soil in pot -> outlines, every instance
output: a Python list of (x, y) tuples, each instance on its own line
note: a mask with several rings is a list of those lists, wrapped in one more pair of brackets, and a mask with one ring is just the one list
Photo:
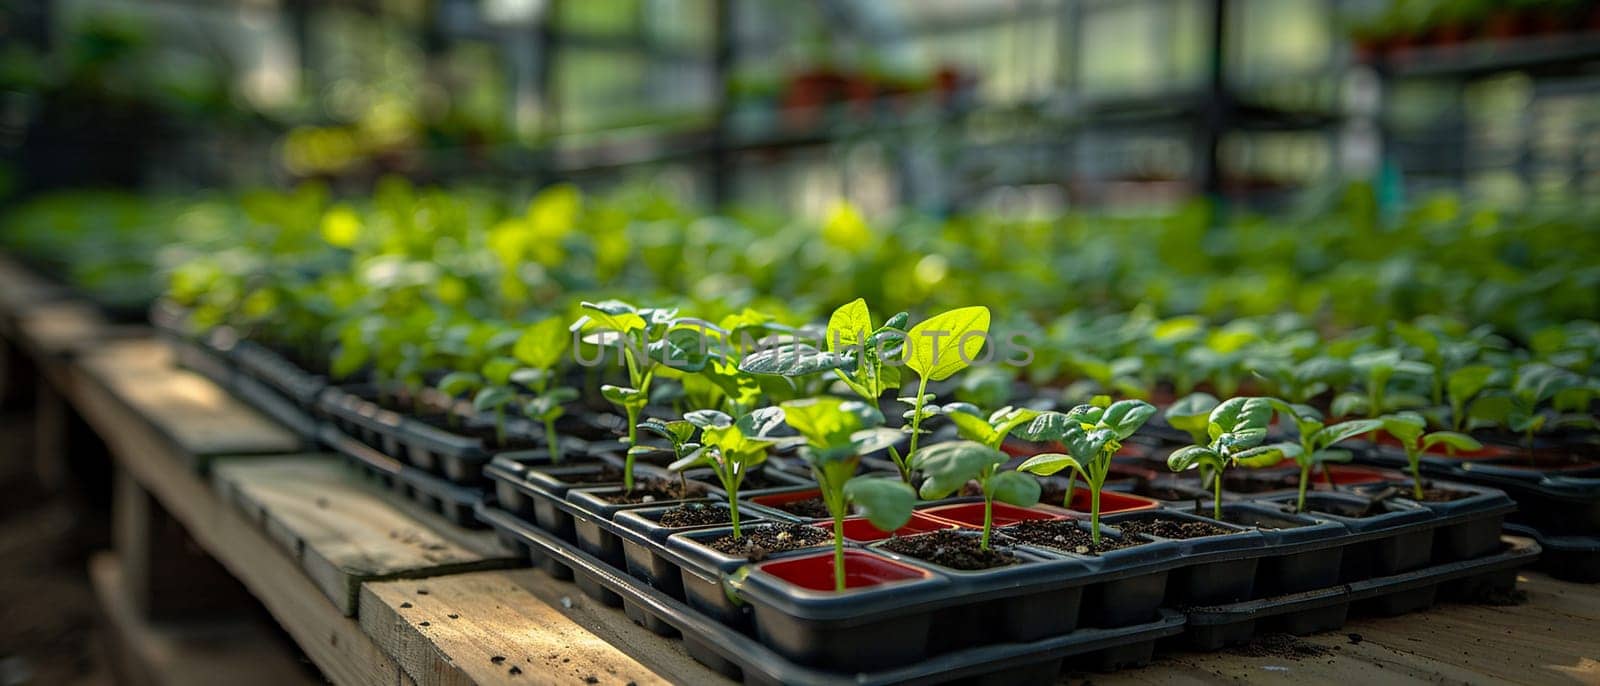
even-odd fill
[(674, 528), (726, 524), (731, 523), (731, 513), (727, 508), (711, 506), (704, 503), (692, 503), (672, 508), (663, 512), (657, 520), (661, 526)]
[[(1364, 518), (1378, 516), (1390, 512), (1389, 508), (1382, 498), (1363, 502), (1331, 501), (1307, 501), (1307, 511), (1349, 518)], [(1294, 508), (1293, 504), (1287, 504), (1284, 508), (1285, 512), (1293, 512)]]
[(1448, 502), (1468, 498), (1478, 494), (1474, 492), (1434, 487), (1428, 487), (1423, 490), (1423, 497), (1419, 500), (1422, 502)]
[(828, 518), (832, 516), (824, 500), (820, 496), (805, 499), (788, 501), (772, 505), (775, 508), (799, 517), (810, 518)]
[(674, 480), (650, 478), (636, 481), (633, 489), (627, 492), (604, 496), (605, 501), (614, 504), (639, 504), (682, 500), (697, 497), (704, 492), (704, 485), (696, 483), (687, 484)]
[(950, 530), (893, 538), (882, 544), (882, 549), (953, 569), (971, 571), (1002, 567), (1020, 563), (1020, 559), (1010, 553), (991, 548), (987, 550), (981, 549), (981, 537)]
[(1147, 518), (1117, 522), (1115, 526), (1126, 536), (1130, 534), (1140, 534), (1175, 540), (1179, 540), (1237, 533), (1241, 532), (1211, 522), (1161, 517)]
[(819, 528), (796, 523), (772, 523), (743, 528), (741, 537), (736, 539), (730, 534), (710, 541), (707, 546), (726, 555), (745, 558), (753, 562), (765, 559), (772, 554), (808, 548), (830, 543), (833, 539), (831, 532)]
[(1075, 520), (1028, 520), (1004, 527), (1004, 534), (1016, 542), (1084, 555), (1094, 555), (1144, 544), (1145, 540), (1124, 540), (1103, 534), (1099, 545), (1094, 544), (1091, 533), (1078, 527)]

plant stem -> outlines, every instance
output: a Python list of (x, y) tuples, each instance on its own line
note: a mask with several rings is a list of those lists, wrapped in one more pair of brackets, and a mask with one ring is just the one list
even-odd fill
[(912, 429), (908, 452), (905, 456), (905, 464), (902, 468), (902, 476), (904, 481), (909, 484), (910, 480), (909, 465), (917, 449), (920, 436), (920, 424), (922, 417), (923, 400), (925, 396), (928, 380), (925, 376), (919, 380), (919, 385), (913, 406), (914, 410), (912, 421)]
[(505, 446), (506, 442), (505, 412), (503, 404), (495, 409), (495, 427), (497, 446), (501, 447)]
[(1092, 488), (1091, 493), (1091, 510), (1092, 532), (1092, 540), (1095, 545), (1099, 545), (1101, 541), (1100, 514), (1100, 488)]
[(1077, 475), (1076, 471), (1069, 470), (1068, 481), (1062, 505), (1063, 509), (1070, 509), (1072, 497), (1076, 484)]
[(630, 405), (625, 408), (628, 420), (628, 450), (625, 458), (624, 473), (623, 477), (625, 493), (631, 493), (634, 486), (633, 470), (635, 458), (633, 448), (637, 446), (637, 427), (639, 410)]
[(1222, 492), (1222, 478), (1215, 479), (1214, 489), (1213, 518), (1218, 521), (1222, 520), (1222, 508), (1221, 504)]
[(727, 485), (727, 495), (732, 526), (732, 538), (737, 541), (741, 536), (741, 532), (738, 505), (738, 495), (739, 479), (731, 479)]
[(993, 517), (993, 500), (992, 495), (986, 495), (984, 503), (984, 522), (980, 548), (983, 550), (989, 550)]
[(835, 590), (842, 592), (846, 587), (846, 578), (844, 562), (843, 527), (843, 513), (841, 507), (840, 511), (835, 512), (833, 525), (834, 541), (834, 564)]
[(1408, 451), (1408, 457), (1410, 469), (1413, 477), (1413, 489), (1414, 499), (1418, 501), (1423, 501), (1424, 493), (1420, 471), (1420, 452)]
[(555, 427), (555, 418), (545, 418), (544, 423), (549, 451), (552, 463), (559, 463), (563, 460)]
[(1296, 509), (1297, 513), (1305, 511), (1305, 500), (1309, 478), (1310, 464), (1306, 464), (1301, 467), (1298, 489), (1298, 495)]

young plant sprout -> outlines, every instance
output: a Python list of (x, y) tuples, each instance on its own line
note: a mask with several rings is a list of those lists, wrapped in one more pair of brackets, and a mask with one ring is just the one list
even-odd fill
[[(696, 425), (686, 420), (678, 420), (666, 421), (654, 418), (649, 418), (639, 424), (637, 428), (667, 440), (675, 463), (700, 450), (701, 444), (692, 440), (698, 429)], [(683, 490), (687, 493), (686, 482), (683, 472), (679, 471), (680, 485), (685, 486)], [(640, 447), (652, 451), (659, 449), (647, 446)]]
[(1466, 434), (1449, 431), (1440, 431), (1425, 433), (1426, 421), (1421, 415), (1413, 412), (1401, 412), (1383, 417), (1379, 420), (1384, 431), (1401, 443), (1404, 449), (1413, 481), (1413, 497), (1420, 502), (1424, 497), (1423, 480), (1420, 471), (1420, 455), (1438, 444), (1461, 450), (1476, 450), (1482, 447), (1481, 443)]
[(916, 455), (923, 419), (938, 412), (925, 412), (924, 407), (935, 397), (927, 392), (928, 381), (944, 381), (977, 360), (987, 337), (991, 316), (987, 306), (971, 306), (948, 311), (929, 318), (912, 327), (906, 338), (906, 366), (920, 376), (916, 396), (899, 400), (911, 403), (913, 409), (908, 413), (910, 442), (906, 455), (902, 458), (891, 448), (890, 453), (900, 468), (903, 480), (909, 483), (911, 470), (910, 466)]
[[(1103, 408), (1092, 405), (1078, 405), (1067, 413), (1043, 412), (1016, 433), (1031, 441), (1060, 443), (1067, 453), (1046, 453), (1033, 456), (1017, 467), (1017, 471), (1043, 476), (1049, 476), (1069, 468), (1084, 479), (1090, 490), (1092, 534), (1094, 543), (1100, 543), (1100, 495), (1114, 456), (1121, 446), (1121, 441), (1134, 434), (1157, 411), (1153, 405), (1139, 400), (1122, 400)], [(1070, 506), (1072, 491), (1069, 487), (1062, 506)]]
[(873, 327), (871, 313), (864, 300), (859, 298), (835, 309), (829, 320), (822, 349), (800, 340), (756, 351), (741, 360), (737, 369), (748, 374), (781, 376), (792, 379), (830, 371), (868, 404), (876, 405), (883, 393), (901, 387), (900, 361), (909, 313), (902, 312), (893, 316), (883, 326)]
[(920, 489), (920, 497), (930, 500), (944, 498), (957, 491), (970, 481), (978, 482), (984, 499), (984, 523), (980, 548), (989, 549), (992, 529), (993, 505), (995, 500), (1021, 507), (1030, 506), (1038, 502), (1041, 489), (1038, 480), (1015, 471), (996, 471), (1009, 457), (999, 448), (1012, 430), (1034, 419), (1039, 411), (1007, 407), (997, 411), (985, 419), (979, 415), (976, 407), (963, 403), (955, 403), (944, 408), (965, 440), (940, 443), (913, 455), (913, 464), (925, 477)]
[(1284, 452), (1280, 446), (1262, 446), (1272, 414), (1272, 402), (1264, 398), (1233, 398), (1217, 405), (1207, 416), (1205, 439), (1173, 452), (1168, 459), (1168, 467), (1175, 472), (1202, 466), (1213, 471), (1213, 518), (1221, 520), (1223, 474), (1230, 465), (1257, 466), (1275, 464), (1283, 458)]
[(479, 412), (492, 412), (495, 420), (495, 432), (497, 445), (503, 446), (507, 443), (505, 409), (516, 397), (511, 378), (520, 365), (516, 359), (507, 357), (494, 357), (485, 363), (482, 370), (482, 376), (486, 384), (479, 389), (473, 400), (474, 409)]
[(523, 406), (524, 416), (542, 423), (552, 463), (560, 463), (562, 458), (555, 422), (564, 414), (563, 404), (576, 399), (580, 395), (576, 389), (551, 385), (556, 377), (555, 370), (562, 360), (568, 348), (569, 336), (565, 324), (558, 318), (552, 317), (534, 324), (521, 333), (512, 349), (513, 358), (525, 366), (512, 374), (512, 380), (532, 390), (536, 396)]
[[(764, 437), (774, 428), (782, 423), (784, 414), (782, 408), (768, 407), (735, 420), (727, 414), (713, 410), (702, 410), (689, 413), (686, 417), (687, 422), (701, 431), (701, 446), (669, 465), (669, 469), (681, 474), (688, 469), (701, 466), (710, 466), (727, 495), (734, 540), (741, 537), (738, 503), (740, 485), (749, 473), (767, 460), (767, 450), (777, 442)], [(679, 443), (674, 449), (681, 449), (686, 443)]]
[(1293, 458), (1299, 468), (1298, 494), (1295, 511), (1304, 511), (1306, 494), (1311, 471), (1318, 465), (1322, 465), (1329, 484), (1333, 484), (1331, 473), (1327, 471), (1329, 463), (1350, 461), (1351, 455), (1346, 451), (1330, 449), (1337, 443), (1382, 428), (1385, 423), (1376, 419), (1352, 420), (1325, 426), (1321, 413), (1309, 406), (1289, 403), (1276, 399), (1269, 399), (1272, 410), (1276, 410), (1280, 418), (1294, 422), (1298, 436), (1297, 442), (1284, 442), (1262, 447), (1256, 450), (1277, 449), (1275, 453), (1264, 452), (1248, 457), (1239, 457), (1236, 461), (1245, 467), (1269, 467), (1276, 464), (1285, 456)]
[(909, 522), (916, 495), (910, 487), (898, 479), (855, 476), (862, 455), (886, 447), (899, 439), (899, 432), (881, 429), (882, 415), (876, 408), (865, 403), (828, 397), (783, 402), (784, 421), (805, 439), (800, 453), (810, 466), (833, 520), (835, 589), (841, 591), (845, 589), (844, 545), (843, 524), (851, 504), (877, 528), (883, 531), (894, 531)]
[[(483, 386), (483, 377), (475, 372), (465, 371), (457, 371), (446, 374), (435, 385), (436, 390), (451, 399), (461, 397), (475, 391)], [(447, 407), (447, 421), (452, 428), (459, 426), (460, 420), (458, 413)]]
[(1335, 416), (1361, 415), (1370, 418), (1375, 418), (1387, 412), (1424, 406), (1428, 403), (1426, 396), (1411, 394), (1392, 394), (1389, 388), (1391, 380), (1398, 374), (1416, 377), (1433, 378), (1435, 367), (1424, 362), (1403, 359), (1399, 350), (1386, 349), (1354, 355), (1350, 360), (1351, 367), (1363, 377), (1366, 395), (1349, 392), (1338, 394), (1333, 401), (1330, 409)]
[(650, 449), (639, 444), (637, 432), (640, 418), (650, 399), (650, 385), (659, 364), (686, 372), (699, 372), (709, 364), (716, 353), (705, 346), (700, 323), (677, 319), (677, 310), (640, 308), (615, 300), (596, 303), (582, 302), (584, 315), (569, 329), (585, 335), (584, 341), (603, 345), (618, 344), (629, 379), (629, 386), (603, 385), (600, 391), (607, 400), (623, 409), (627, 418), (627, 442), (629, 449), (625, 459), (623, 481), (625, 491), (632, 492), (634, 484), (633, 466), (638, 455)]

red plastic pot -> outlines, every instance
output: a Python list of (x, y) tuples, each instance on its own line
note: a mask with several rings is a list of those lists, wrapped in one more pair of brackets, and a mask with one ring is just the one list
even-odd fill
[[(846, 590), (863, 588), (932, 577), (930, 572), (862, 551), (846, 550), (844, 555)], [(761, 563), (758, 569), (786, 582), (809, 590), (831, 592), (835, 590), (834, 566), (833, 552)]]
[[(850, 517), (845, 519), (843, 525), (844, 538), (855, 543), (870, 543), (886, 539), (892, 536), (906, 536), (954, 528), (958, 528), (955, 524), (940, 518), (928, 516), (921, 513), (913, 513), (907, 524), (892, 532), (885, 532), (879, 529), (864, 517)], [(813, 526), (831, 530), (833, 525), (831, 521), (814, 522)]]
[[(938, 506), (921, 510), (921, 514), (938, 521), (950, 523), (965, 528), (982, 529), (984, 520), (984, 503), (979, 501)], [(1064, 515), (1037, 509), (1019, 507), (995, 501), (992, 513), (992, 525), (997, 527), (1027, 520), (1067, 519)]]
[(804, 518), (784, 510), (781, 506), (789, 503), (822, 497), (821, 489), (811, 488), (758, 495), (744, 500), (768, 509), (778, 517), (801, 521), (818, 521), (825, 518)]
[[(1120, 512), (1131, 512), (1158, 509), (1161, 505), (1160, 501), (1142, 496), (1103, 490), (1100, 497), (1100, 513), (1103, 515)], [(1075, 512), (1088, 513), (1092, 512), (1092, 493), (1087, 489), (1079, 487), (1074, 489), (1067, 509)]]
[[(1331, 476), (1335, 485), (1342, 486), (1409, 479), (1408, 475), (1393, 470), (1369, 467), (1353, 466), (1336, 466), (1331, 466)], [(1325, 477), (1321, 473), (1321, 469), (1315, 469), (1309, 478), (1317, 489), (1327, 489)]]

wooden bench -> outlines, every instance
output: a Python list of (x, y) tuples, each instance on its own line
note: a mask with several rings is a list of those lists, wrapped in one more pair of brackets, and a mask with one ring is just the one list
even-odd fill
[[(70, 366), (69, 400), (106, 441), (125, 479), (123, 501), (146, 495), (146, 507), (158, 507), (269, 612), (327, 678), (341, 684), (574, 683), (718, 683), (723, 679), (689, 659), (678, 641), (662, 639), (580, 594), (574, 586), (517, 565), (487, 534), (462, 531), (354, 475), (334, 457), (316, 454), (274, 454), (280, 430), (195, 375), (172, 368), (157, 342), (112, 342), (80, 354)], [(1184, 653), (1162, 656), (1149, 668), (1087, 677), (1095, 683), (1231, 683), (1241, 679), (1294, 682), (1566, 681), (1600, 683), (1600, 590), (1527, 574), (1527, 603), (1510, 607), (1450, 606), (1395, 618), (1353, 620), (1343, 632), (1294, 640), (1292, 654)]]

